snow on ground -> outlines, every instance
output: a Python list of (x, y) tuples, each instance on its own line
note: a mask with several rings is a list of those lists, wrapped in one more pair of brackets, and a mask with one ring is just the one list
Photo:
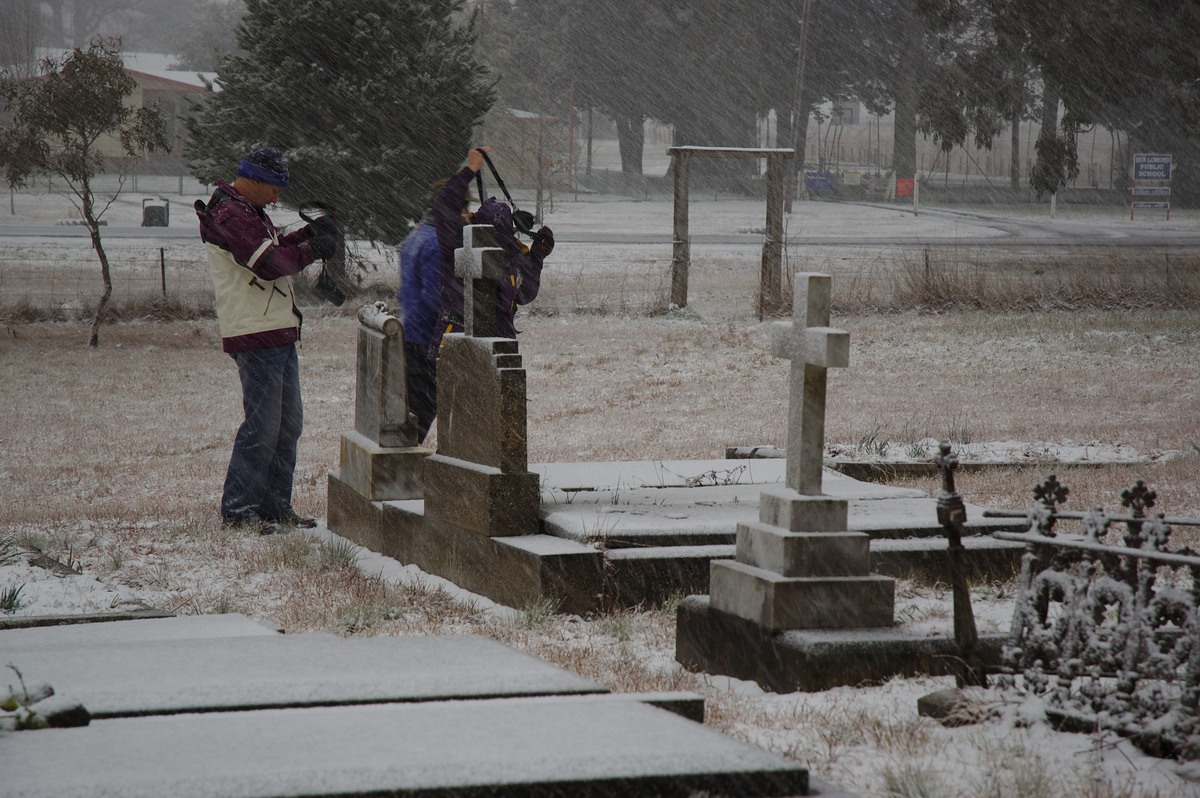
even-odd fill
[[(944, 678), (898, 679), (868, 691), (848, 687), (811, 694), (772, 695), (748, 682), (710, 676), (710, 703), (720, 706), (723, 694), (750, 696), (771, 721), (740, 729), (745, 738), (800, 760), (832, 763), (815, 774), (836, 784), (854, 784), (862, 772), (889, 773), (901, 786), (921, 768), (944, 780), (944, 794), (1050, 794), (996, 787), (1003, 778), (1012, 785), (1015, 773), (1096, 780), (1100, 793), (1100, 773), (1117, 773), (1108, 784), (1131, 795), (1200, 795), (1200, 784), (1181, 783), (1175, 763), (1143, 756), (1124, 742), (1083, 735), (1057, 734), (1026, 716), (1029, 706), (1006, 705), (992, 707), (1006, 719), (965, 733), (977, 738), (972, 746), (950, 746), (950, 735), (964, 733), (919, 724), (912, 709), (918, 696), (949, 686)], [(29, 564), (26, 551), (0, 549), (0, 600), (18, 589), (16, 615), (27, 616), (112, 612), (162, 606), (162, 594), (151, 582), (137, 589), (107, 582), (90, 574), (61, 573)], [(885, 208), (820, 202), (799, 203), (789, 222), (789, 235), (838, 236), (851, 229), (855, 235), (884, 241), (895, 235), (977, 238), (998, 236), (1000, 228), (986, 217), (924, 213), (917, 217), (902, 207)], [(671, 230), (671, 205), (668, 201), (639, 201), (584, 197), (578, 202), (559, 202), (544, 220), (562, 234), (666, 234)], [(1125, 462), (1163, 457), (1164, 452), (1140, 452), (1102, 442), (1041, 442), (997, 441), (973, 444), (958, 452), (963, 462), (990, 462), (1032, 459), (1065, 462)], [(746, 235), (747, 246), (760, 246), (755, 232), (763, 226), (763, 203), (751, 201), (697, 201), (691, 211), (692, 231), (718, 235)], [(1172, 219), (1141, 219), (1131, 223), (1121, 209), (1058, 207), (1058, 221), (1050, 220), (1045, 209), (1006, 209), (996, 214), (1057, 224), (1090, 225), (1103, 229), (1132, 226), (1156, 229), (1188, 229), (1200, 217), (1174, 213)], [(950, 624), (945, 593), (930, 591), (897, 595), (896, 619), (914, 631), (945, 630)], [(392, 582), (435, 584), (502, 617), (514, 612), (409, 567), (363, 550), (358, 563), (366, 573), (379, 573)], [(12, 224), (50, 224), (73, 213), (63, 197), (16, 197), (13, 214), (0, 214), (0, 246), (8, 247), (2, 228)], [(938, 762), (925, 755), (905, 762), (886, 761), (872, 735), (934, 735), (947, 744), (920, 749), (946, 751)], [(981, 633), (1005, 631), (1011, 614), (1010, 598), (983, 590), (975, 598), (975, 614)], [(107, 218), (111, 226), (140, 224), (141, 196), (131, 194), (114, 205)], [(861, 740), (849, 745), (823, 736), (831, 716), (861, 730)], [(171, 227), (195, 227), (189, 204), (197, 195), (172, 196)], [(204, 563), (171, 563), (177, 581), (185, 568), (202, 580)], [(679, 667), (666, 651), (652, 651), (662, 669)], [(987, 758), (1006, 772), (982, 772), (974, 758)], [(909, 451), (885, 451), (875, 457), (901, 460), (912, 457)], [(294, 220), (290, 213), (282, 209), (273, 214), (280, 224)], [(834, 455), (862, 460), (863, 452), (848, 449)], [(839, 746), (836, 756), (820, 748)], [(933, 451), (937, 441), (919, 441)], [(333, 535), (326, 530), (317, 529), (320, 538)]]

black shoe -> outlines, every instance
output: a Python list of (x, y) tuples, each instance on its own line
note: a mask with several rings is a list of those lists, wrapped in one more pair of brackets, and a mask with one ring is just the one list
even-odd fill
[(284, 534), (290, 531), (290, 527), (278, 522), (269, 521), (256, 517), (247, 517), (249, 518), (223, 519), (222, 523), (223, 527), (261, 535)]
[(312, 516), (304, 516), (293, 513), (280, 519), (280, 523), (290, 525), (299, 528), (304, 528), (308, 529), (318, 527), (318, 522), (316, 518)]

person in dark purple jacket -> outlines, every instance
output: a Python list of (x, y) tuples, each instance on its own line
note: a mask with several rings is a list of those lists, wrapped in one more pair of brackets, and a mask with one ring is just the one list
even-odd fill
[(469, 151), (466, 165), (450, 179), (434, 200), (433, 213), (442, 260), (442, 334), (462, 331), (464, 327), (464, 287), (462, 277), (455, 273), (455, 250), (463, 247), (463, 228), (468, 224), (489, 224), (493, 226), (496, 245), (505, 251), (506, 274), (497, 287), (496, 308), (496, 336), (515, 338), (517, 334), (514, 323), (516, 307), (535, 300), (540, 288), (540, 279), (544, 258), (552, 252), (555, 243), (550, 228), (544, 226), (531, 235), (532, 243), (528, 249), (517, 240), (514, 229), (511, 208), (492, 197), (485, 200), (475, 214), (467, 213), (467, 198), (470, 184), (484, 164), (483, 153), (492, 152), (489, 146)]

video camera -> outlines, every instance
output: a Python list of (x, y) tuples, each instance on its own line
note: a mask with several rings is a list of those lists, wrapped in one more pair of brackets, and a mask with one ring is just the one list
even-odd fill
[(337, 219), (337, 212), (334, 207), (321, 201), (310, 200), (301, 203), (298, 209), (300, 218), (314, 227), (319, 234), (332, 236), (336, 242), (333, 255), (325, 259), (313, 287), (314, 292), (322, 299), (340, 307), (346, 301), (346, 295), (341, 286), (345, 281), (345, 237), (343, 228)]

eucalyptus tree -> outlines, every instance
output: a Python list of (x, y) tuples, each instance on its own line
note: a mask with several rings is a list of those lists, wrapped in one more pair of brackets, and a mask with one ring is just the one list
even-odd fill
[(1097, 124), (1129, 134), (1136, 147), (1184, 155), (1174, 177), (1176, 193), (1195, 196), (1200, 165), (1200, 149), (1196, 135), (1200, 130), (1200, 64), (1195, 44), (1200, 31), (1200, 9), (1193, 3), (1179, 3), (1168, 0), (1077, 0), (1071, 3), (1048, 3), (1043, 0), (988, 0), (992, 12), (1013, 36), (1022, 40), (1032, 62), (1040, 69), (1043, 94), (1043, 112), (1034, 185), (1044, 191), (1055, 190), (1078, 172), (1077, 137)]
[[(103, 287), (91, 328), (89, 345), (98, 346), (98, 332), (112, 293), (111, 273), (100, 230), (101, 218), (120, 193), (120, 189), (107, 199), (95, 195), (92, 182), (99, 174), (115, 169), (121, 185), (135, 162), (146, 150), (167, 149), (165, 120), (156, 108), (133, 108), (126, 102), (138, 84), (124, 68), (119, 41), (112, 39), (96, 39), (85, 49), (76, 49), (62, 59), (45, 58), (37, 78), (0, 78), (0, 95), (12, 120), (0, 128), (0, 160), (9, 186), (21, 187), (38, 175), (56, 176), (67, 182), (68, 194), (83, 218), (100, 264)], [(111, 140), (126, 158), (113, 157), (104, 145)]]

